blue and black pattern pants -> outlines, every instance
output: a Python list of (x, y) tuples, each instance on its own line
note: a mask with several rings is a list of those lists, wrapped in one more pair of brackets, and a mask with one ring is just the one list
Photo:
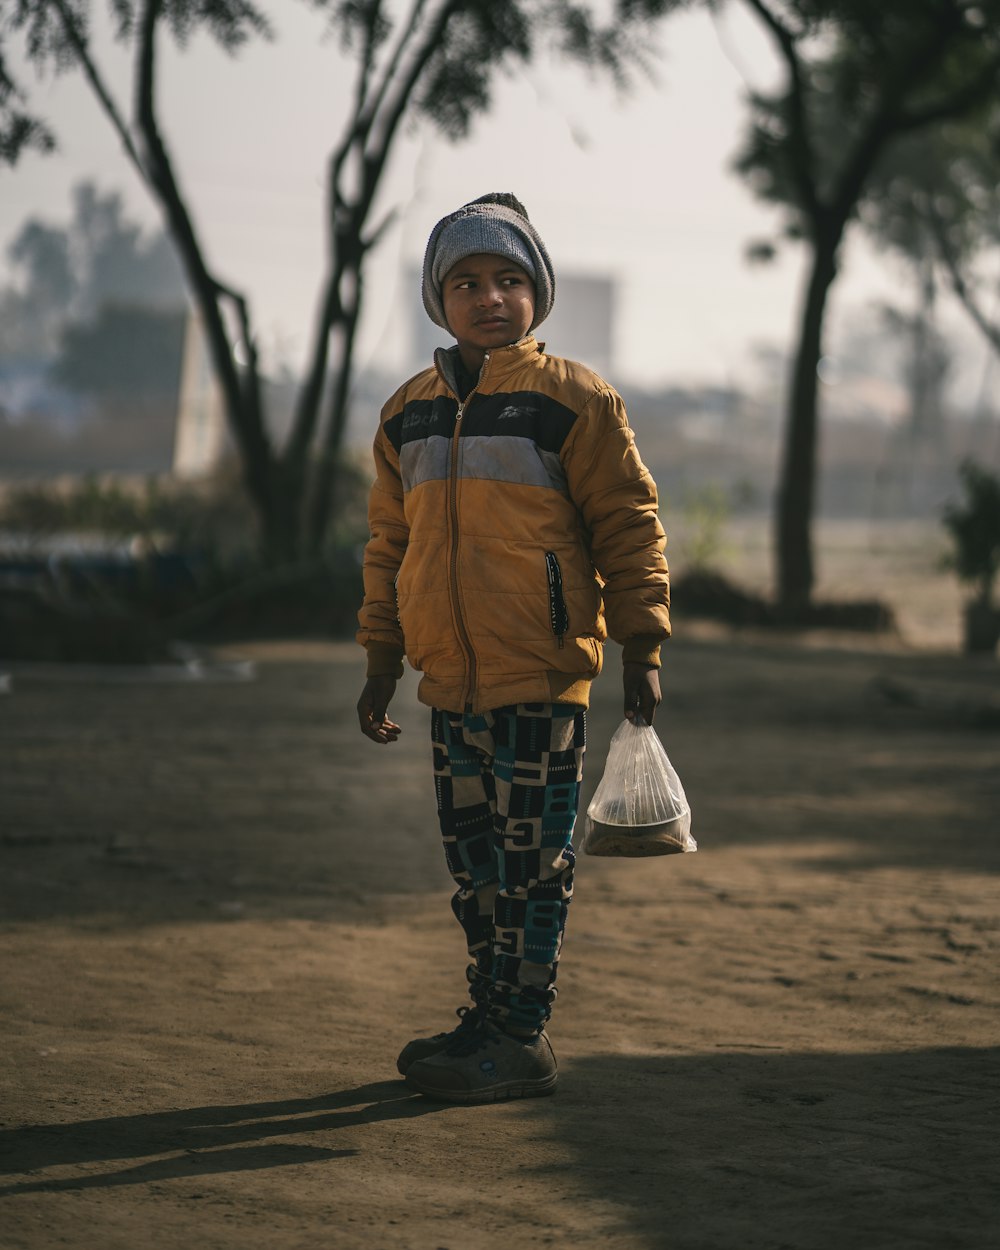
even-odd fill
[(448, 867), (457, 887), (451, 906), (466, 935), (470, 960), (468, 974), (473, 1000), (487, 1007), (490, 1019), (509, 1032), (531, 1034), (542, 1030), (554, 1003), (556, 971), (572, 889), (575, 858), (571, 840), (578, 807), (585, 745), (585, 710), (577, 705), (515, 704), (484, 713), (431, 712), (437, 807)]

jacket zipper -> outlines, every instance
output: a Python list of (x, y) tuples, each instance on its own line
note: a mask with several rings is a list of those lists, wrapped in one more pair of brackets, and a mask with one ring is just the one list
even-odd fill
[(569, 627), (568, 614), (564, 596), (562, 576), (558, 558), (555, 553), (549, 551), (544, 554), (548, 584), (551, 628), (556, 637), (560, 650), (565, 646), (565, 635)]
[(451, 453), (449, 484), (449, 507), (452, 535), (450, 569), (451, 591), (459, 640), (466, 657), (469, 677), (467, 689), (463, 691), (463, 703), (469, 711), (477, 680), (477, 663), (474, 648), (462, 614), (458, 580), (459, 525), (457, 495), (459, 442), (462, 418), (466, 409), (477, 391), (489, 360), (487, 352), (476, 384), (466, 397), (458, 403)]

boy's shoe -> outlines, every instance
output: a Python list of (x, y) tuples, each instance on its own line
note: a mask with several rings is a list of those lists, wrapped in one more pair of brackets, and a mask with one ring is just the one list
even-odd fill
[(457, 1038), (463, 1037), (478, 1027), (482, 1018), (479, 1006), (462, 1006), (457, 1009), (456, 1013), (459, 1017), (459, 1024), (452, 1030), (439, 1033), (430, 1037), (413, 1039), (403, 1048), (397, 1059), (397, 1069), (401, 1075), (405, 1075), (414, 1062), (425, 1059), (441, 1051)]
[(406, 1083), (426, 1096), (452, 1103), (474, 1104), (554, 1093), (557, 1080), (557, 1063), (546, 1033), (524, 1040), (505, 1034), (488, 1022), (473, 1031), (464, 1033), (435, 1054), (411, 1064), (406, 1073)]

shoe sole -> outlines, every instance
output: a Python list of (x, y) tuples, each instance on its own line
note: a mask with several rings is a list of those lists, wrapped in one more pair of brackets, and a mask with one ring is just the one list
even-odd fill
[(425, 1086), (415, 1077), (407, 1073), (405, 1079), (408, 1086), (425, 1096), (437, 1101), (467, 1105), (485, 1104), (522, 1098), (547, 1096), (555, 1093), (558, 1079), (558, 1073), (554, 1073), (549, 1077), (528, 1082), (511, 1082), (469, 1091), (442, 1090)]

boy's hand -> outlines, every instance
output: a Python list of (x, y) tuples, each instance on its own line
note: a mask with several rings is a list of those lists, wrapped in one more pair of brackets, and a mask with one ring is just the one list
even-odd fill
[(647, 725), (652, 725), (656, 710), (661, 698), (658, 669), (639, 662), (624, 662), (623, 667), (624, 705), (624, 716), (631, 722), (635, 723), (637, 716)]
[(369, 677), (357, 705), (360, 727), (363, 734), (378, 744), (386, 744), (396, 741), (402, 731), (399, 726), (387, 718), (386, 710), (395, 692), (397, 681), (393, 676)]

